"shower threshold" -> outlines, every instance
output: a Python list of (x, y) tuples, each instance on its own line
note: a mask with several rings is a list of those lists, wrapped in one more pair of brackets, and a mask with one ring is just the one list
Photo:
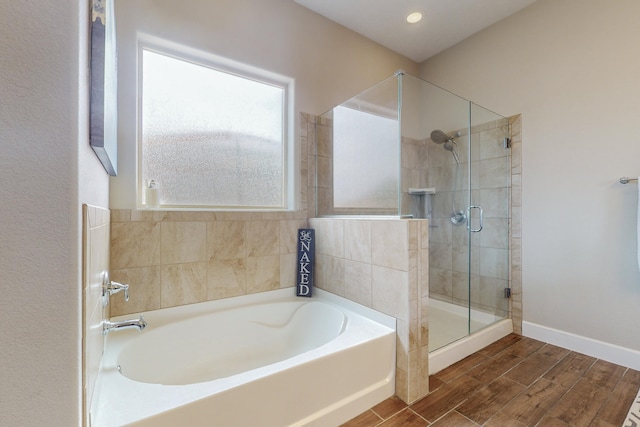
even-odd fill
[(513, 332), (512, 319), (504, 319), (488, 313), (472, 310), (471, 335), (467, 335), (468, 321), (467, 323), (468, 308), (437, 300), (431, 299), (429, 303), (429, 346), (430, 350), (429, 357), (429, 375), (434, 374), (507, 335)]

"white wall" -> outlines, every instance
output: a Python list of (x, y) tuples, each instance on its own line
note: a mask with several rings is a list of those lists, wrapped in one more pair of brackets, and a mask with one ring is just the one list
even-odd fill
[(214, 1), (192, 0), (116, 0), (116, 6), (119, 60), (119, 176), (111, 180), (111, 209), (128, 209), (136, 207), (136, 86), (136, 32), (141, 32), (296, 79), (295, 80), (295, 124), (300, 112), (320, 114), (390, 76), (400, 68), (417, 75), (418, 67), (414, 62), (383, 47), (298, 5), (292, 0), (218, 0)]
[(88, 145), (87, 104), (88, 1), (27, 2), (22, 0), (0, 0), (0, 325), (0, 425), (75, 426), (81, 423), (81, 232), (81, 202), (107, 206), (108, 178)]
[(640, 2), (633, 0), (539, 0), (530, 7), (421, 64), (421, 77), (504, 115), (523, 114), (522, 237), (524, 321), (639, 351), (640, 317), (636, 315), (640, 302), (640, 276), (636, 259), (636, 217), (637, 184), (621, 185), (616, 182), (622, 175), (640, 175), (640, 56), (638, 52), (640, 40)]

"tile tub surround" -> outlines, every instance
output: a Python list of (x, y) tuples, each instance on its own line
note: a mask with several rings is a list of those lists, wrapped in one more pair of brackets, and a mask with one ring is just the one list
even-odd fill
[(294, 286), (297, 229), (307, 227), (306, 213), (238, 213), (139, 211), (113, 210), (111, 229), (111, 273), (113, 280), (130, 284), (130, 301), (125, 303), (120, 293), (111, 299), (111, 315), (114, 316), (242, 295)]
[(109, 270), (109, 250), (110, 214), (109, 210), (84, 204), (82, 208), (83, 212), (83, 347), (83, 416), (87, 426), (89, 409), (92, 399), (99, 370), (104, 347), (104, 338), (102, 332), (102, 321), (105, 315), (102, 304), (102, 273)]
[(428, 394), (428, 331), (426, 307), (428, 300), (428, 220), (340, 218), (311, 218), (308, 223), (316, 230), (316, 269), (315, 286), (397, 318), (396, 371), (396, 395), (406, 402), (411, 402)]

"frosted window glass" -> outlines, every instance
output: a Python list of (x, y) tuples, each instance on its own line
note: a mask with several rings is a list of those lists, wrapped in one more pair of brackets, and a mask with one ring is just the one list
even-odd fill
[(333, 109), (334, 119), (334, 207), (339, 208), (398, 208), (399, 155), (398, 132), (398, 121), (369, 113), (340, 106)]
[(284, 207), (284, 109), (285, 89), (146, 50), (143, 50), (141, 176), (143, 182), (154, 179), (158, 184), (160, 205), (179, 206), (256, 207)]

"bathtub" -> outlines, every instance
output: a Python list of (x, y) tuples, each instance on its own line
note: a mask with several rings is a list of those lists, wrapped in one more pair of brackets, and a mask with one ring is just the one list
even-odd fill
[[(102, 364), (90, 412), (92, 427), (135, 426), (240, 426), (259, 425), (263, 427), (302, 426), (337, 426), (394, 394), (395, 386), (395, 319), (316, 288), (313, 298), (295, 298), (293, 287), (274, 291), (142, 313), (149, 326), (141, 333), (134, 330), (113, 331), (107, 336)], [(138, 315), (115, 317), (115, 321)]]

